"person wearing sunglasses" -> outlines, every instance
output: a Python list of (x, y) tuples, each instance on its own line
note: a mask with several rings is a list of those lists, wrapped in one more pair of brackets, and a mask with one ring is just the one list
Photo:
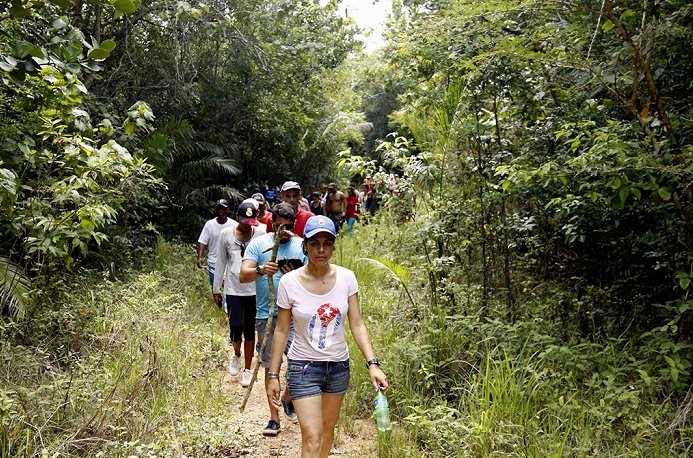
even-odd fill
[(350, 356), (345, 327), (347, 322), (353, 339), (364, 358), (373, 390), (388, 389), (388, 381), (373, 350), (360, 309), (358, 293), (359, 287), (354, 272), (330, 262), (335, 249), (337, 231), (334, 222), (326, 216), (314, 216), (306, 222), (303, 246), (309, 261), (306, 265), (285, 275), (279, 285), (277, 300), (279, 312), (269, 368), (267, 394), (273, 404), (278, 405), (281, 388), (278, 373), (282, 358), (282, 351), (289, 336), (292, 322), (295, 330), (288, 354), (288, 370), (287, 383), (298, 417), (302, 439), (302, 457), (326, 458), (330, 452), (342, 402), (349, 387), (350, 371)]
[(265, 234), (264, 228), (258, 227), (257, 214), (258, 210), (257, 203), (254, 199), (247, 199), (238, 206), (236, 214), (238, 225), (222, 230), (216, 251), (217, 255), (217, 261), (213, 287), (214, 298), (218, 305), (222, 300), (222, 294), (221, 287), (223, 282), (229, 320), (229, 336), (234, 351), (228, 366), (229, 375), (236, 376), (240, 371), (241, 343), (245, 340), (243, 347), (244, 359), (244, 369), (241, 382), (242, 386), (246, 387), (250, 384), (252, 376), (251, 369), (255, 340), (256, 289), (254, 283), (241, 283), (240, 276), (242, 261), (248, 243), (252, 240)]
[[(295, 267), (305, 264), (307, 260), (303, 251), (301, 238), (292, 234), (296, 218), (293, 207), (289, 203), (281, 202), (274, 207), (272, 213), (273, 227), (274, 231), (251, 240), (246, 248), (242, 263), (240, 275), (240, 281), (246, 283), (255, 281), (256, 295), (256, 328), (258, 335), (256, 347), (259, 352), (269, 317), (269, 288), (267, 275), (273, 275), (273, 283), (276, 291), (282, 275), (290, 271)], [(270, 411), (270, 420), (261, 433), (267, 436), (275, 436), (279, 433), (280, 427), (279, 409), (268, 400)], [(270, 352), (276, 319), (272, 323), (265, 351), (262, 357), (262, 364), (265, 369), (265, 387), (268, 381), (267, 373), (270, 357)], [(295, 421), (296, 415), (289, 397), (285, 390), (282, 403), (285, 414), (290, 420)], [(279, 237), (279, 245), (276, 261), (271, 260), (272, 253), (275, 237)], [(285, 346), (287, 350), (291, 346), (289, 338)], [(278, 313), (275, 305), (274, 316)]]

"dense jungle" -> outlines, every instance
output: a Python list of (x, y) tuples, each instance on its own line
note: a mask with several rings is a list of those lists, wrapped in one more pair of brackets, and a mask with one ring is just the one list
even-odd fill
[(685, 457), (693, 455), (693, 63), (693, 2), (676, 0), (363, 0), (364, 7), (388, 3), (382, 47), (366, 50), (367, 33), (340, 0), (2, 0), (0, 10), (0, 457), (185, 457), (300, 456), (299, 443), (291, 442), (288, 430), (271, 440), (238, 422), (240, 393), (230, 391), (226, 366), (230, 349), (224, 313), (214, 305), (206, 273), (195, 266), (197, 237), (222, 197), (235, 205), (254, 193), (277, 189), (285, 180), (297, 181), (307, 196), (309, 187), (334, 183), (342, 190), (368, 182), (377, 193), (377, 208), (361, 212), (352, 233), (340, 232), (333, 261), (356, 272), (365, 323), (390, 384), (387, 394), (394, 429), (386, 434), (374, 429), (372, 388), (353, 341), (351, 383), (337, 428), (334, 456), (429, 457)]

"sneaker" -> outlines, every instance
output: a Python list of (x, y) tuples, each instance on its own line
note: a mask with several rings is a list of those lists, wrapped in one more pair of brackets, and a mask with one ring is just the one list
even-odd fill
[(252, 373), (249, 369), (245, 369), (242, 376), (242, 381), (241, 383), (242, 387), (247, 387), (251, 384), (252, 378)]
[(290, 400), (286, 401), (282, 400), (283, 409), (285, 414), (288, 419), (294, 422), (298, 420), (297, 415), (294, 408), (293, 402)]
[(267, 425), (262, 431), (262, 434), (266, 436), (275, 436), (279, 433), (280, 429), (280, 423), (274, 420), (270, 420)]
[(228, 369), (229, 374), (233, 376), (237, 375), (240, 371), (239, 357), (234, 354), (231, 359)]

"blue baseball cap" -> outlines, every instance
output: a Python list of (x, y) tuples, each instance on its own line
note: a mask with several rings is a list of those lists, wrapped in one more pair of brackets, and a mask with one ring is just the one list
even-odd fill
[(332, 220), (325, 216), (319, 215), (310, 217), (307, 221), (304, 230), (304, 238), (311, 238), (319, 233), (324, 232), (328, 233), (335, 237), (337, 236), (335, 226)]

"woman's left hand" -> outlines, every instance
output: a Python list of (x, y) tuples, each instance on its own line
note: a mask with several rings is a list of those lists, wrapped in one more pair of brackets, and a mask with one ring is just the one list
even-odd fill
[(378, 365), (373, 364), (369, 366), (369, 374), (371, 381), (373, 385), (376, 390), (381, 389), (384, 391), (387, 390), (389, 385), (387, 381), (387, 377)]

